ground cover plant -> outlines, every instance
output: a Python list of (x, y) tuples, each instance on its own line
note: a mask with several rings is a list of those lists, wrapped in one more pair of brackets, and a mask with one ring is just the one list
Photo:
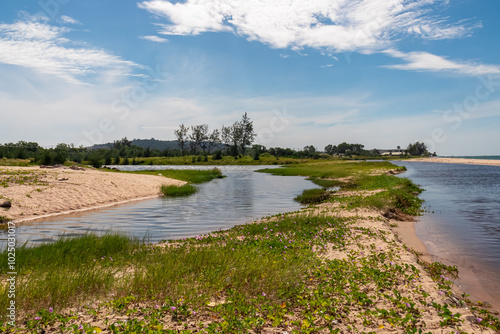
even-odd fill
[[(420, 269), (401, 260), (402, 252), (410, 253), (383, 231), (355, 226), (355, 219), (341, 219), (327, 216), (286, 214), (269, 218), (257, 224), (248, 224), (184, 240), (166, 242), (160, 247), (117, 235), (97, 236), (89, 235), (35, 248), (22, 247), (18, 250), (20, 282), (16, 299), (24, 319), (17, 329), (37, 332), (59, 330), (76, 333), (106, 330), (115, 333), (204, 333), (267, 332), (273, 329), (295, 333), (313, 333), (351, 331), (375, 332), (383, 327), (406, 332), (428, 332), (438, 328), (459, 330), (465, 320), (446, 298), (451, 295), (452, 277), (439, 277), (435, 295), (431, 296), (423, 289)], [(477, 325), (477, 329), (498, 328), (498, 320), (488, 313)], [(438, 327), (423, 320), (431, 312), (442, 314)], [(380, 248), (364, 241), (378, 239), (387, 243), (386, 247)], [(6, 307), (7, 297), (2, 290), (0, 307)], [(0, 327), (6, 331), (16, 331), (5, 322)], [(77, 311), (67, 308), (79, 304), (86, 305)], [(341, 252), (346, 256), (337, 258), (327, 256)], [(5, 272), (6, 262), (0, 262), (0, 269)]]
[[(0, 320), (0, 330), (8, 332), (54, 332), (87, 333), (103, 331), (113, 333), (285, 333), (378, 333), (383, 332), (416, 333), (494, 332), (500, 330), (500, 322), (491, 312), (453, 294), (452, 290), (456, 273), (455, 269), (438, 263), (421, 266), (414, 259), (416, 254), (396, 240), (384, 217), (339, 216), (340, 210), (355, 211), (365, 198), (386, 192), (391, 204), (399, 190), (416, 192), (415, 186), (402, 179), (382, 174), (395, 168), (380, 162), (368, 166), (352, 166), (347, 176), (336, 166), (320, 166), (319, 171), (310, 168), (307, 172), (325, 180), (341, 177), (342, 188), (348, 195), (329, 197), (334, 210), (324, 206), (309, 207), (308, 211), (282, 214), (232, 228), (186, 239), (165, 241), (158, 245), (150, 245), (146, 241), (111, 234), (100, 237), (91, 234), (35, 248), (22, 247), (16, 251), (19, 260), (16, 302), (22, 312), (15, 328), (10, 327), (4, 318)], [(1, 285), (0, 308), (4, 310), (8, 302), (6, 285)], [(6, 272), (6, 253), (0, 255), (0, 272)], [(412, 201), (401, 201), (403, 207), (415, 205)], [(428, 269), (434, 281), (423, 273)], [(351, 189), (355, 189), (367, 196), (358, 195)]]
[(395, 177), (392, 175), (402, 172), (406, 168), (396, 166), (387, 161), (375, 162), (334, 161), (320, 162), (284, 166), (279, 168), (271, 169), (263, 169), (258, 171), (279, 175), (291, 176), (295, 175), (306, 176), (314, 183), (323, 187), (325, 191), (315, 190), (307, 190), (296, 199), (303, 203), (308, 204), (326, 200), (328, 196), (326, 190), (335, 187), (341, 190), (350, 190), (356, 192), (365, 192), (365, 194), (355, 193), (348, 195), (342, 194), (342, 198), (336, 197), (331, 200), (344, 204), (344, 208), (349, 209), (360, 207), (375, 208), (389, 213), (393, 211), (395, 216), (402, 215), (414, 216), (419, 214), (422, 200), (417, 197), (423, 190), (406, 178)]

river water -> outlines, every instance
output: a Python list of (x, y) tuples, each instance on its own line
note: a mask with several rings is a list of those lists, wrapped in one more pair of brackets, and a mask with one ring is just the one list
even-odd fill
[(392, 162), (407, 167), (408, 171), (400, 176), (409, 178), (425, 190), (420, 197), (425, 200), (424, 206), (431, 212), (423, 215), (415, 225), (416, 234), (424, 243), (430, 253), (443, 263), (457, 265), (459, 269), (460, 278), (457, 282), (461, 289), (472, 295), (472, 299), (490, 302), (496, 309), (500, 311), (500, 167), (494, 166), (416, 162)]
[[(190, 237), (216, 230), (225, 229), (266, 216), (300, 209), (300, 204), (292, 200), (306, 189), (317, 188), (316, 185), (302, 177), (286, 177), (254, 172), (267, 166), (217, 166), (226, 177), (198, 185), (198, 192), (188, 197), (170, 198), (158, 198), (74, 214), (53, 217), (19, 225), (16, 231), (17, 244), (21, 245), (26, 242), (31, 245), (52, 241), (61, 236), (72, 237), (88, 232), (102, 233), (110, 230), (122, 232), (132, 236), (143, 238), (147, 233), (149, 241), (153, 242), (168, 239), (176, 239)], [(210, 169), (215, 166), (115, 166), (124, 170), (167, 169)], [(7, 235), (5, 231), (0, 231), (0, 249), (4, 249)]]

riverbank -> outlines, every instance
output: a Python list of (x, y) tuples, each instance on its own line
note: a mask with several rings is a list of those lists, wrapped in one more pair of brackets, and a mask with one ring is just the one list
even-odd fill
[(100, 208), (125, 203), (136, 200), (159, 197), (161, 185), (182, 185), (186, 182), (155, 175), (143, 175), (107, 172), (94, 169), (88, 169), (74, 170), (66, 167), (54, 168), (24, 167), (0, 167), (0, 202), (10, 201), (12, 205), (9, 209), (0, 209), (0, 215), (19, 222), (57, 215)]
[[(499, 321), (453, 291), (456, 270), (438, 263), (426, 264), (418, 254), (396, 236), (395, 229), (406, 224), (417, 203), (418, 187), (403, 179), (394, 177), (395, 167), (387, 163), (353, 163), (327, 164), (288, 167), (282, 174), (314, 174), (315, 182), (330, 186), (339, 186), (340, 190), (332, 192), (327, 202), (309, 207), (300, 212), (281, 214), (219, 232), (215, 232), (193, 238), (166, 242), (157, 247), (114, 236), (76, 238), (17, 252), (20, 288), (16, 296), (19, 328), (25, 331), (53, 331), (59, 328), (71, 332), (149, 332), (153, 333), (236, 332), (292, 333), (409, 332), (471, 332), (495, 333), (489, 326), (500, 328)], [(0, 305), (3, 310), (8, 301), (5, 295), (0, 294)]]
[(479, 165), (500, 166), (500, 160), (477, 159), (458, 158), (438, 157), (430, 157), (428, 158), (417, 158), (409, 159), (406, 161), (422, 162), (445, 163), (462, 164)]

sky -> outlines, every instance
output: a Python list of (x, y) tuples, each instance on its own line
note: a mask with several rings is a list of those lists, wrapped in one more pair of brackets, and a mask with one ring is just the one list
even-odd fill
[(0, 4), (0, 143), (34, 141), (47, 148), (63, 142), (86, 146), (127, 138), (174, 140), (174, 131), (181, 123), (190, 126), (206, 123), (211, 130), (234, 123), (246, 112), (255, 125), (256, 143), (271, 147), (288, 147), (298, 149), (310, 144), (322, 151), (327, 144), (337, 145), (343, 141), (364, 144), (366, 149), (404, 147), (416, 141), (425, 142), (429, 150), (440, 155), (500, 155), (500, 19), (500, 2), (496, 0), (190, 0), (177, 1), (157, 0), (2, 0)]

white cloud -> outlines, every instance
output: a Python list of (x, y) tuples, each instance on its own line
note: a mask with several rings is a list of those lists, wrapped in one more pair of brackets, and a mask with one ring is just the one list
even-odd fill
[(62, 23), (78, 25), (81, 25), (81, 23), (77, 20), (71, 17), (64, 15), (63, 14), (60, 18), (60, 20)]
[(383, 52), (395, 58), (399, 58), (405, 60), (407, 64), (387, 65), (383, 67), (402, 70), (425, 71), (430, 71), (434, 72), (447, 71), (466, 75), (475, 76), (487, 74), (500, 73), (500, 66), (494, 65), (487, 65), (470, 62), (450, 60), (440, 56), (425, 52), (412, 52), (406, 53), (390, 49)]
[(448, 0), (360, 0), (356, 1), (334, 0), (276, 0), (272, 1), (262, 0), (247, 1), (235, 0), (188, 0), (183, 3), (174, 3), (164, 0), (149, 0), (139, 3), (139, 7), (168, 20), (171, 24), (162, 24), (160, 33), (168, 35), (195, 35), (205, 32), (232, 32), (241, 36), (267, 44), (274, 48), (296, 48), (300, 50), (305, 47), (324, 48), (337, 52), (376, 50), (387, 48), (400, 38), (409, 35), (432, 40), (457, 38), (470, 35), (474, 29), (480, 27), (480, 23), (470, 23), (463, 21), (453, 24), (433, 13), (440, 5), (448, 5)]
[(73, 83), (81, 83), (79, 77), (86, 75), (98, 73), (115, 76), (123, 76), (132, 75), (132, 69), (142, 67), (131, 61), (127, 61), (104, 50), (90, 47), (84, 47), (76, 48), (71, 46), (71, 41), (62, 36), (69, 32), (69, 28), (51, 26), (44, 21), (29, 18), (10, 24), (0, 24), (0, 63), (20, 66), (32, 69), (41, 73), (53, 75)]
[(170, 41), (167, 39), (156, 36), (151, 36), (147, 35), (149, 36), (142, 36), (139, 38), (153, 42), (160, 43), (164, 43)]

